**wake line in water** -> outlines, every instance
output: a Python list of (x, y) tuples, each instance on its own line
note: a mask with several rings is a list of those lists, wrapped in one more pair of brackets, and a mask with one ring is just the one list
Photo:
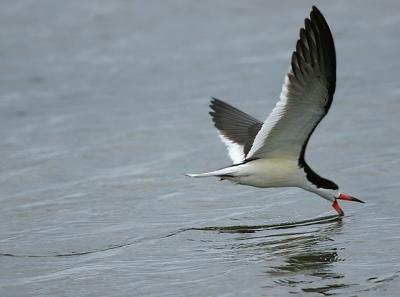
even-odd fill
[(223, 233), (223, 232), (230, 233), (252, 233), (257, 231), (274, 230), (294, 228), (304, 226), (320, 224), (324, 224), (336, 221), (340, 221), (341, 217), (337, 215), (332, 215), (330, 216), (320, 217), (318, 218), (300, 221), (294, 222), (287, 222), (275, 224), (268, 225), (240, 226), (241, 225), (235, 226), (227, 226), (221, 227), (215, 226), (199, 228), (193, 228), (190, 230), (207, 231), (217, 231)]
[(253, 233), (258, 231), (273, 230), (286, 229), (299, 227), (304, 226), (320, 224), (325, 224), (337, 221), (341, 221), (342, 217), (338, 215), (333, 215), (329, 216), (319, 217), (313, 219), (291, 222), (287, 222), (275, 224), (265, 225), (251, 225), (253, 226), (246, 225), (224, 226), (194, 227), (181, 229), (173, 233), (169, 234), (164, 237), (170, 237), (186, 231), (216, 231), (222, 233)]
[[(337, 221), (341, 221), (341, 217), (336, 215), (331, 215), (312, 219), (293, 222), (288, 222), (266, 225), (261, 225), (247, 226), (249, 225), (224, 226), (196, 227), (182, 228), (177, 231), (161, 237), (157, 237), (147, 238), (149, 240), (166, 238), (188, 231), (216, 231), (222, 233), (252, 233), (265, 230), (275, 230), (293, 228), (310, 225), (324, 224)], [(27, 258), (41, 258), (64, 257), (83, 256), (112, 250), (126, 247), (141, 242), (146, 239), (146, 238), (142, 238), (120, 244), (108, 245), (110, 246), (100, 249), (95, 249), (87, 251), (64, 253), (56, 253), (44, 255), (34, 254), (26, 254), (0, 253), (0, 256), (8, 257)]]
[(121, 248), (135, 244), (138, 242), (134, 241), (136, 242), (127, 242), (129, 243), (111, 245), (105, 248), (101, 249), (95, 249), (88, 251), (77, 252), (63, 253), (55, 253), (46, 255), (32, 254), (20, 254), (4, 253), (0, 253), (0, 256), (8, 257), (27, 258), (44, 258), (61, 257), (65, 257), (80, 256), (92, 254), (102, 252), (109, 251), (115, 249)]

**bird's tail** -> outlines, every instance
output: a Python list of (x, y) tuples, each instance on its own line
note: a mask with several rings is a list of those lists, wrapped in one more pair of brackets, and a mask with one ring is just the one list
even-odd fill
[(233, 177), (236, 175), (237, 169), (236, 167), (228, 167), (209, 172), (196, 174), (186, 174), (187, 176), (192, 177), (197, 177), (195, 178), (202, 177), (208, 177), (212, 176), (221, 177)]

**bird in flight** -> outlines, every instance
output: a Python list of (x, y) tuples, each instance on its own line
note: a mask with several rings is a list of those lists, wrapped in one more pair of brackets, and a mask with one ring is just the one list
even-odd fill
[(340, 192), (337, 184), (320, 176), (312, 170), (305, 160), (305, 154), (308, 142), (316, 127), (328, 112), (333, 100), (336, 84), (336, 56), (333, 38), (329, 27), (323, 15), (314, 5), (309, 18), (305, 18), (304, 27), (300, 29), (300, 36), (296, 44), (296, 49), (292, 54), (289, 69), (283, 83), (280, 99), (273, 110), (264, 123), (228, 104), (213, 97), (210, 106), (212, 110), (210, 114), (221, 139), (227, 147), (229, 156), (233, 160), (233, 165), (214, 171), (198, 174), (187, 174), (191, 177), (204, 177), (213, 176), (239, 184), (263, 188), (276, 187), (298, 187), (316, 194), (329, 201), (340, 216), (345, 214), (338, 204), (338, 200), (364, 202), (354, 197)]

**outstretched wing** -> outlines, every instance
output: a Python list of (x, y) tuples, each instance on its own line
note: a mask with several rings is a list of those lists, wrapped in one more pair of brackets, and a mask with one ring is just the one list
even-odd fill
[(255, 137), (262, 126), (262, 122), (226, 103), (214, 97), (210, 104), (212, 111), (210, 112), (215, 126), (218, 129), (221, 140), (225, 143), (228, 149), (228, 154), (234, 163), (240, 163), (244, 160), (252, 145)]
[(260, 158), (274, 156), (278, 156), (298, 158), (300, 166), (304, 166), (304, 154), (309, 138), (319, 123), (327, 113), (331, 105), (336, 85), (336, 57), (334, 43), (330, 29), (325, 19), (319, 10), (313, 6), (310, 17), (305, 20), (305, 28), (300, 29), (300, 37), (296, 45), (296, 49), (293, 53), (288, 73), (285, 78), (280, 96), (280, 100), (259, 131), (246, 158)]

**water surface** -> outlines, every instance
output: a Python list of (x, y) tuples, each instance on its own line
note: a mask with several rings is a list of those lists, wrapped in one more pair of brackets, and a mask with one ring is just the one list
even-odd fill
[(396, 296), (400, 287), (400, 196), (400, 144), (399, 117), (400, 113), (399, 6), (398, 1), (338, 1), (319, 5), (331, 26), (335, 39), (338, 58), (338, 86), (332, 109), (311, 140), (306, 158), (316, 171), (338, 183), (343, 191), (365, 200), (365, 204), (342, 203), (346, 216), (338, 221), (328, 202), (298, 189), (255, 189), (210, 179), (192, 180), (182, 174), (218, 168), (230, 163), (207, 114), (210, 96), (221, 98), (263, 120), (276, 103), (299, 28), (313, 3), (309, 1), (122, 1), (45, 1), (22, 0), (0, 2), (0, 151), (0, 296), (286, 296), (293, 293), (302, 296)]

